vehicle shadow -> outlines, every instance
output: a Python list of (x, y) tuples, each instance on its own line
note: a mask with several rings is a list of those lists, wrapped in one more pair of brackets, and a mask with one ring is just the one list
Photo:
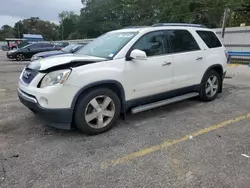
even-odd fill
[[(132, 114), (129, 112), (127, 112), (125, 121), (121, 116), (116, 125), (111, 130), (107, 132), (102, 134), (107, 136), (111, 135), (120, 129), (129, 126), (138, 124), (142, 122), (148, 121), (154, 119), (161, 119), (166, 117), (170, 115), (169, 114), (178, 112), (179, 110), (183, 110), (194, 107), (196, 105), (200, 103), (202, 103), (196, 98), (192, 98), (194, 99), (190, 99), (176, 103), (164, 106), (150, 110), (136, 114)], [(45, 126), (45, 134), (59, 136), (68, 137), (77, 136), (92, 137), (94, 136), (85, 135), (75, 128), (71, 130), (61, 130)]]
[[(170, 117), (172, 113), (173, 114), (178, 115), (179, 112), (182, 113), (186, 110), (189, 109), (197, 108), (197, 106), (204, 103), (204, 102), (200, 101), (198, 96), (190, 99), (171, 104), (153, 109), (143, 112), (136, 114), (132, 114), (129, 112), (126, 113), (126, 118), (124, 121), (121, 115), (121, 117), (118, 121), (116, 125), (109, 131), (105, 133), (101, 134), (101, 135), (105, 136), (109, 136), (115, 134), (123, 129), (130, 128), (136, 128), (136, 125), (140, 124), (143, 122), (151, 121), (155, 121), (158, 119), (163, 119), (167, 117)], [(40, 122), (42, 130), (39, 132), (43, 135), (52, 135), (58, 137), (93, 137), (84, 134), (75, 128), (71, 130), (61, 130), (44, 125)], [(222, 94), (219, 94), (218, 98), (214, 101), (210, 102), (211, 103), (217, 103), (226, 99), (237, 90), (237, 87), (233, 86), (228, 86), (224, 89)]]

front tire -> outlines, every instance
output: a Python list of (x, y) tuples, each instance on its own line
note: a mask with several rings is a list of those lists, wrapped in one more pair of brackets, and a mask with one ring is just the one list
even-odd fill
[(104, 88), (94, 89), (90, 91), (86, 94), (80, 97), (78, 101), (75, 109), (74, 118), (74, 122), (77, 128), (83, 132), (89, 135), (95, 135), (100, 134), (107, 131), (111, 129), (118, 119), (120, 115), (121, 109), (121, 104), (120, 100), (116, 94), (112, 90)]
[(29, 108), (29, 109), (32, 113), (36, 114), (36, 111), (32, 110), (34, 109)]
[(20, 53), (21, 54), (17, 54), (16, 56), (16, 60), (19, 61), (24, 61), (25, 60), (25, 56), (24, 55)]
[(202, 81), (201, 86), (200, 96), (201, 100), (208, 102), (213, 100), (218, 96), (220, 89), (221, 91), (222, 83), (222, 79), (218, 72), (214, 71), (216, 70), (210, 70), (205, 76)]

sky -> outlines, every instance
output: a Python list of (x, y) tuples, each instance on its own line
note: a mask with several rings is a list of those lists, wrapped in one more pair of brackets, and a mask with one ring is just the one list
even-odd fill
[(53, 21), (54, 22), (58, 23), (59, 19), (58, 14), (63, 11), (73, 11), (79, 14), (82, 7), (81, 0), (0, 0), (0, 29), (3, 25), (7, 24), (13, 27), (15, 23), (20, 20), (32, 17), (38, 17), (43, 20)]

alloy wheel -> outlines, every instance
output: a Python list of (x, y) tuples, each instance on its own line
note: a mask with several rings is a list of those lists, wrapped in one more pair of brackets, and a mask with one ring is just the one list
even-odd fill
[(94, 98), (89, 102), (85, 110), (85, 119), (87, 123), (91, 128), (98, 129), (104, 128), (106, 126), (112, 121), (115, 115), (115, 106), (114, 102), (111, 98), (107, 96), (102, 95)]
[(17, 54), (17, 57), (16, 57), (18, 61), (23, 61), (25, 58), (23, 54)]
[(215, 95), (218, 91), (219, 87), (219, 81), (217, 77), (213, 75), (207, 80), (205, 89), (206, 93), (207, 96), (211, 98), (215, 96)]

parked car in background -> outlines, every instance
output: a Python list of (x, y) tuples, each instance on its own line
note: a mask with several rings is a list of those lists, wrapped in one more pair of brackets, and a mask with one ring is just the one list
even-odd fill
[(33, 43), (19, 49), (15, 50), (11, 50), (7, 52), (6, 56), (10, 59), (16, 59), (18, 61), (22, 61), (28, 59), (29, 59), (35, 54), (42, 52), (48, 51), (52, 51), (59, 48), (55, 48), (53, 44), (47, 43)]
[(0, 50), (6, 51), (10, 50), (9, 49), (8, 45), (4, 45), (2, 46), (1, 46)]
[(55, 47), (58, 48), (62, 49), (63, 48), (69, 45), (69, 42), (59, 42), (55, 44)]
[(84, 45), (75, 44), (71, 44), (67, 46), (60, 50), (51, 51), (38, 53), (32, 56), (31, 61), (38, 60), (38, 59), (45, 58), (58, 55), (68, 54), (72, 54), (76, 52), (84, 46)]
[(5, 38), (5, 40), (7, 44), (9, 50), (14, 50), (25, 46), (28, 45), (28, 41), (26, 39), (10, 38)]

